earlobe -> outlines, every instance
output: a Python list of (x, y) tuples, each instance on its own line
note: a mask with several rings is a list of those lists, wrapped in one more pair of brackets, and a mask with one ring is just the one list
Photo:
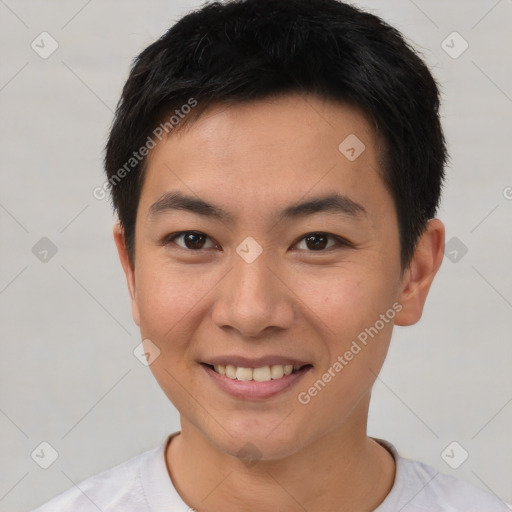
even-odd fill
[(132, 316), (136, 324), (140, 327), (140, 317), (137, 299), (137, 293), (135, 279), (135, 273), (131, 263), (125, 241), (124, 230), (118, 220), (113, 228), (113, 235), (122, 267), (124, 271), (126, 278), (131, 300), (132, 312)]
[(409, 267), (404, 273), (400, 295), (398, 300), (402, 306), (402, 310), (396, 315), (395, 324), (405, 326), (414, 324), (420, 320), (428, 293), (435, 276), (441, 265), (444, 254), (445, 228), (442, 222), (438, 219), (430, 219), (425, 231), (418, 241), (414, 255)]

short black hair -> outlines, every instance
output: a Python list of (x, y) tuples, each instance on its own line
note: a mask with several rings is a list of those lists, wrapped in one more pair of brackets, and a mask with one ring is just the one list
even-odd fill
[(106, 148), (105, 167), (114, 209), (124, 230), (125, 241), (131, 263), (135, 265), (135, 224), (139, 200), (145, 173), (146, 149), (163, 128), (168, 133), (194, 121), (208, 108), (218, 104), (236, 104), (292, 93), (315, 94), (322, 98), (357, 107), (372, 120), (382, 146), (380, 153), (382, 178), (394, 201), (398, 219), (402, 271), (409, 265), (419, 238), (437, 209), (443, 183), (447, 152), (439, 116), (439, 88), (427, 66), (398, 31), (374, 15), (337, 0), (230, 0), (210, 3), (184, 16), (161, 37), (136, 57), (119, 101)]

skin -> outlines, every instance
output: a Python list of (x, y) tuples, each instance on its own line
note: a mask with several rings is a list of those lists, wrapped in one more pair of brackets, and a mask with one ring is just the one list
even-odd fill
[[(129, 263), (122, 228), (116, 223), (114, 236), (130, 293), (134, 320), (140, 327), (142, 339), (150, 339), (161, 351), (150, 367), (161, 388), (180, 413), (181, 431), (167, 447), (166, 460), (171, 479), (185, 503), (199, 511), (369, 511), (375, 509), (392, 489), (396, 464), (387, 450), (366, 435), (370, 392), (386, 356), (394, 325), (412, 325), (420, 319), (427, 294), (443, 259), (444, 227), (439, 219), (430, 220), (409, 267), (401, 274), (398, 224), (393, 201), (379, 174), (378, 142), (369, 120), (354, 108), (311, 96), (289, 95), (282, 98), (212, 109), (184, 129), (161, 141), (150, 154), (136, 221), (135, 267)], [(214, 386), (198, 362), (226, 353), (258, 358), (269, 354), (288, 355), (314, 365), (298, 384), (266, 400), (241, 400), (226, 394)], [(277, 223), (274, 214), (294, 202), (337, 191), (363, 205), (368, 215), (360, 217), (321, 212)], [(402, 309), (306, 406), (297, 400), (298, 392), (307, 391), (366, 328), (376, 322), (396, 302)], [(149, 208), (165, 191), (178, 190), (218, 205), (233, 214), (234, 222), (225, 222), (184, 211), (171, 211), (151, 218)], [(205, 234), (203, 249), (188, 248), (183, 237), (164, 245), (160, 242), (171, 233), (195, 230)], [(349, 134), (355, 134), (367, 147), (358, 158), (350, 162), (337, 148)], [(250, 265), (236, 253), (237, 246), (250, 235), (264, 250)], [(327, 248), (317, 250), (303, 238), (312, 232), (328, 233), (348, 240), (351, 245), (338, 245), (336, 239), (329, 239)], [(236, 454), (249, 443), (257, 449), (257, 461), (249, 466)]]

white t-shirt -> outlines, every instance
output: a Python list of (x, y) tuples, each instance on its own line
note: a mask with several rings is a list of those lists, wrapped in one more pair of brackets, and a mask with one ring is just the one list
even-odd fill
[[(184, 502), (175, 489), (166, 467), (165, 456), (165, 449), (171, 437), (179, 432), (166, 436), (159, 446), (134, 457), (125, 462), (86, 479), (31, 512), (124, 512), (191, 512), (191, 508)], [(512, 507), (493, 495), (482, 491), (455, 477), (440, 473), (432, 467), (423, 463), (402, 458), (391, 443), (380, 439), (375, 439), (393, 455), (396, 463), (396, 471), (394, 485), (384, 501), (374, 512), (510, 512)]]

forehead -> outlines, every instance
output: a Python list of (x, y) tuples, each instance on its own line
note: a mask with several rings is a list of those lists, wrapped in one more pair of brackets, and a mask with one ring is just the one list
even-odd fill
[(164, 192), (177, 189), (204, 199), (217, 197), (216, 204), (238, 203), (238, 208), (257, 209), (257, 205), (287, 204), (308, 196), (317, 196), (338, 191), (361, 203), (367, 202), (372, 193), (386, 194), (378, 166), (377, 142), (374, 131), (367, 117), (355, 108), (310, 96), (292, 95), (227, 106), (217, 105), (209, 109), (183, 129), (162, 140), (149, 154), (140, 208), (148, 210)]
[[(220, 104), (209, 107), (198, 119), (187, 124), (184, 130), (168, 137), (168, 142), (179, 142), (181, 151), (192, 150), (198, 158), (206, 156), (224, 164), (228, 164), (243, 157), (240, 150), (247, 154), (249, 150), (257, 151), (262, 148), (269, 150), (267, 154), (260, 154), (260, 159), (273, 160), (281, 156), (289, 161), (305, 162), (319, 160), (329, 156), (337, 159), (340, 154), (339, 144), (350, 136), (354, 140), (358, 139), (371, 149), (375, 144), (375, 135), (368, 116), (360, 110), (348, 105), (323, 99), (313, 95), (290, 94), (255, 101), (226, 105)], [(163, 143), (154, 153), (157, 155), (165, 148)]]

